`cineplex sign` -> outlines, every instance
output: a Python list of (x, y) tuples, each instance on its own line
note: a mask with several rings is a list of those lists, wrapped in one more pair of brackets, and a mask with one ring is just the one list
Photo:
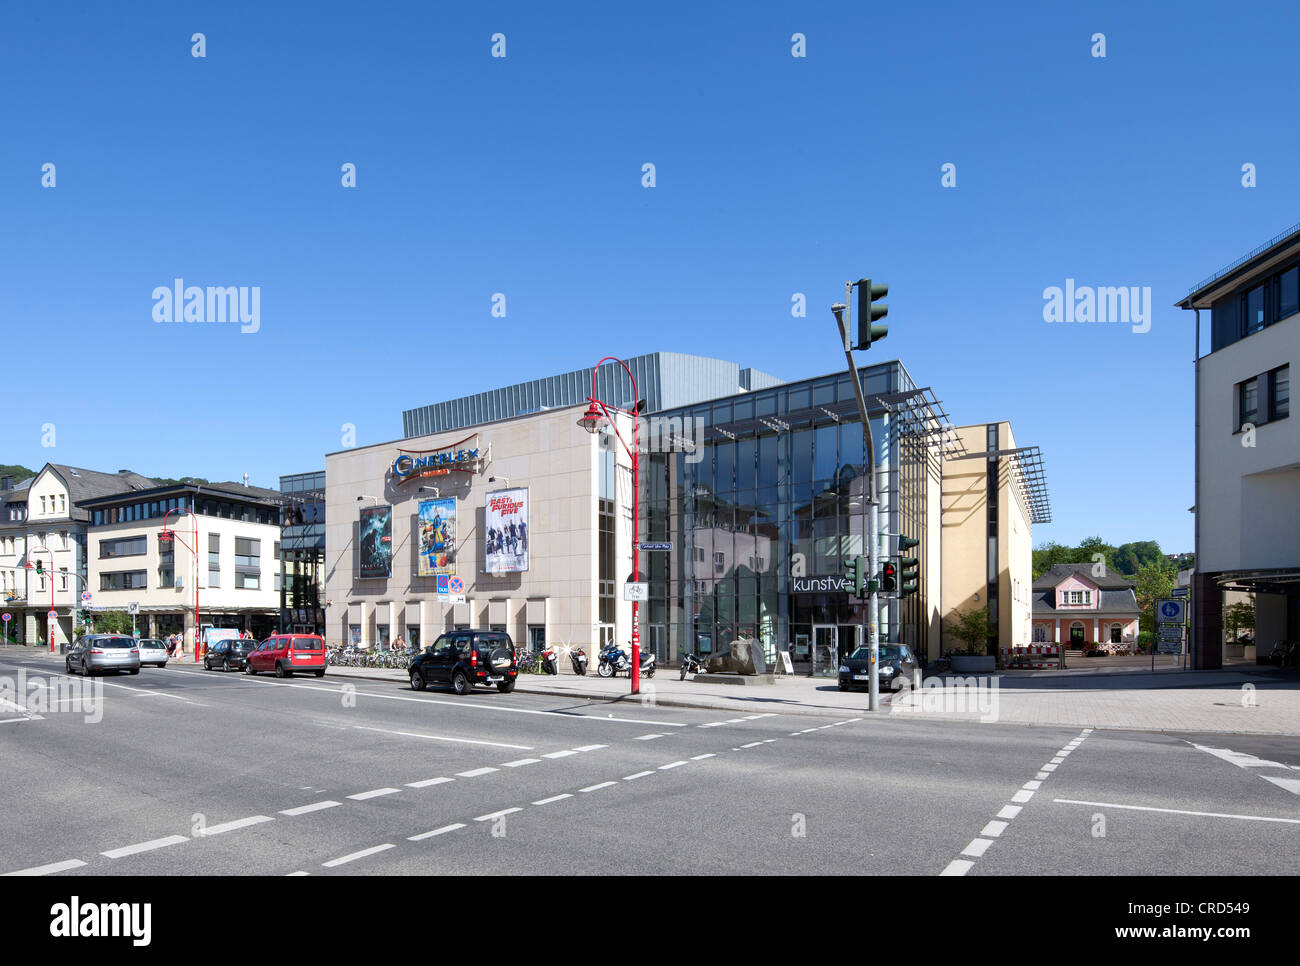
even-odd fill
[(452, 472), (473, 472), (478, 469), (481, 459), (479, 446), (462, 448), (471, 441), (477, 441), (477, 433), (456, 443), (434, 450), (400, 450), (392, 466), (392, 477), (398, 485), (412, 480), (446, 475)]

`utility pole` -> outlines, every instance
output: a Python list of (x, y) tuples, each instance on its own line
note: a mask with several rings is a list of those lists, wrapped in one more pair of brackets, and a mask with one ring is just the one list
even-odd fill
[[(845, 281), (845, 301), (831, 307), (837, 321), (864, 432), (867, 525), (864, 529), (864, 540), (868, 541), (868, 589), (867, 632), (869, 652), (869, 711), (879, 711), (879, 510), (874, 452), (874, 441), (868, 412), (852, 352), (854, 348), (869, 349), (872, 342), (885, 337), (887, 333), (887, 326), (875, 324), (875, 320), (884, 317), (888, 310), (884, 304), (876, 305), (871, 304), (888, 294), (888, 286), (863, 278), (857, 282)], [(851, 307), (854, 286), (859, 288), (859, 338), (855, 346), (851, 338)]]

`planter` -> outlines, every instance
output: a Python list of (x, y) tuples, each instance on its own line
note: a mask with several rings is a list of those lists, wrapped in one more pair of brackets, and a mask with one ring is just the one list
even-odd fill
[(951, 660), (951, 668), (953, 672), (973, 673), (992, 672), (996, 670), (996, 658), (992, 656), (953, 656)]

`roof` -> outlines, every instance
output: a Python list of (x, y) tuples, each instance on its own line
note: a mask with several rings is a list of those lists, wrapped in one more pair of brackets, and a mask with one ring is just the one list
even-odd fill
[(74, 506), (69, 516), (75, 519), (86, 519), (89, 514), (75, 508), (86, 501), (111, 495), (145, 490), (158, 486), (154, 480), (128, 470), (121, 470), (116, 473), (108, 473), (62, 464), (47, 463), (47, 467), (56, 473), (68, 488), (70, 503)]
[(1034, 616), (1076, 616), (1081, 619), (1092, 617), (1107, 617), (1119, 615), (1137, 616), (1140, 612), (1133, 588), (1100, 590), (1098, 606), (1094, 608), (1071, 607), (1058, 609), (1055, 604), (1054, 588), (1039, 589), (1035, 587), (1032, 610)]
[(235, 496), (246, 500), (282, 504), (286, 497), (278, 490), (248, 485), (232, 481), (200, 484), (194, 483), (173, 483), (158, 485), (153, 481), (149, 481), (152, 485), (145, 489), (137, 491), (133, 490), (111, 493), (86, 501), (88, 505), (97, 505), (110, 504), (121, 498), (151, 497), (165, 493), (184, 492), (200, 495), (205, 494)]
[(1189, 290), (1188, 294), (1174, 305), (1183, 309), (1209, 308), (1214, 301), (1281, 258), (1290, 257), (1300, 243), (1300, 223), (1292, 226), (1199, 283)]
[(1033, 590), (1056, 588), (1064, 580), (1076, 575), (1082, 576), (1102, 589), (1120, 589), (1136, 587), (1134, 582), (1120, 576), (1107, 573), (1099, 578), (1092, 573), (1093, 563), (1067, 563), (1055, 565), (1033, 581)]

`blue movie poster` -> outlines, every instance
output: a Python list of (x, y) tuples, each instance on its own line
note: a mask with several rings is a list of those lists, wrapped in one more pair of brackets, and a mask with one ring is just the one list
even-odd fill
[(360, 511), (359, 532), (359, 559), (358, 576), (363, 579), (391, 578), (392, 550), (392, 508), (388, 506), (364, 508)]
[(418, 510), (418, 576), (454, 575), (456, 571), (456, 552), (457, 536), (456, 499), (451, 498), (421, 501)]

